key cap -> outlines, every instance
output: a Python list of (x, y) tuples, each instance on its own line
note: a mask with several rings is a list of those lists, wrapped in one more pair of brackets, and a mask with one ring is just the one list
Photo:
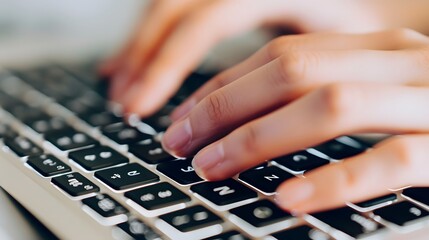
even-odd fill
[(41, 119), (48, 119), (50, 116), (42, 111), (41, 109), (35, 107), (31, 107), (25, 104), (19, 104), (19, 105), (9, 109), (8, 111), (18, 119), (27, 124)]
[(269, 195), (274, 194), (277, 188), (281, 183), (295, 176), (277, 167), (273, 166), (261, 166), (244, 172), (239, 175), (239, 179), (254, 187), (264, 193)]
[(4, 139), (4, 143), (14, 152), (20, 157), (28, 156), (32, 156), (39, 155), (43, 153), (43, 151), (40, 147), (36, 146), (33, 142), (26, 138), (22, 136), (18, 136), (14, 137), (8, 137)]
[(141, 120), (146, 123), (152, 127), (158, 132), (161, 132), (166, 130), (171, 124), (171, 120), (169, 116), (176, 106), (168, 104), (165, 106), (159, 111), (148, 118), (144, 119)]
[(412, 224), (416, 220), (424, 218), (428, 216), (429, 212), (422, 208), (408, 201), (404, 201), (399, 203), (391, 205), (378, 209), (373, 212), (376, 215), (387, 221), (395, 224), (399, 226), (406, 226)]
[(129, 198), (144, 208), (149, 210), (153, 210), (173, 205), (190, 201), (190, 197), (185, 194), (170, 184), (166, 182), (160, 183), (141, 188), (125, 193), (125, 196)]
[(130, 145), (129, 150), (132, 153), (137, 157), (150, 164), (157, 164), (163, 162), (170, 161), (176, 159), (176, 158), (172, 156), (162, 149), (162, 147), (160, 143), (151, 139), (146, 140), (139, 143)]
[(225, 233), (224, 233), (211, 237), (204, 239), (207, 240), (249, 240), (249, 238), (248, 238), (237, 231), (230, 231)]
[(68, 98), (64, 99), (63, 98), (59, 99), (55, 97), (54, 97), (57, 101), (72, 112), (78, 116), (83, 116), (89, 113), (101, 113), (105, 111), (105, 107), (96, 107), (89, 105), (81, 99), (72, 98)]
[(272, 160), (279, 164), (293, 171), (298, 172), (306, 171), (314, 169), (327, 164), (330, 162), (327, 160), (314, 155), (306, 151), (301, 151), (293, 154), (288, 155)]
[(37, 171), (37, 172), (46, 177), (48, 177), (64, 173), (70, 172), (71, 168), (66, 164), (54, 156), (52, 155), (42, 155), (38, 156), (28, 157), (27, 163)]
[(231, 213), (242, 219), (253, 226), (258, 228), (266, 226), (285, 220), (292, 218), (291, 214), (284, 211), (275, 205), (275, 204), (268, 200), (261, 200), (256, 202), (249, 204), (230, 210)]
[(89, 171), (95, 170), (124, 163), (128, 163), (128, 158), (125, 157), (109, 147), (105, 146), (96, 146), (94, 147), (88, 148), (70, 152), (69, 157), (76, 162)]
[(402, 195), (404, 196), (412, 199), (428, 206), (429, 206), (429, 187), (411, 187), (413, 188), (408, 188), (404, 190), (403, 189)]
[(93, 145), (97, 143), (93, 138), (84, 133), (78, 132), (76, 130), (72, 129), (65, 129), (63, 130), (62, 130), (50, 132), (45, 135), (45, 139), (50, 142), (58, 148), (64, 151), (82, 147), (87, 146)]
[(180, 210), (160, 216), (160, 218), (178, 230), (182, 232), (187, 232), (206, 227), (214, 225), (223, 222), (220, 218), (201, 205), (196, 205), (198, 206), (194, 206), (184, 209)]
[(106, 112), (98, 113), (89, 112), (81, 115), (81, 118), (86, 121), (86, 122), (92, 126), (97, 127), (102, 127), (113, 124), (122, 122), (122, 118), (117, 116), (110, 112)]
[(94, 184), (86, 178), (79, 173), (76, 172), (68, 174), (52, 178), (51, 182), (70, 195), (74, 197), (85, 195), (91, 193), (97, 192), (100, 190), (99, 187)]
[(338, 140), (334, 139), (334, 140), (329, 141), (315, 147), (313, 148), (323, 153), (329, 157), (333, 159), (339, 160), (342, 159), (354, 156), (363, 152), (367, 149), (363, 146), (359, 147), (361, 148), (356, 148), (345, 144), (338, 141)]
[(112, 188), (116, 190), (122, 190), (150, 183), (159, 181), (159, 177), (150, 171), (140, 165), (136, 163), (131, 163), (124, 166), (106, 169), (107, 170), (102, 170), (95, 172), (95, 177), (96, 177)]
[(82, 200), (82, 203), (86, 205), (103, 217), (106, 218), (117, 216), (119, 215), (128, 213), (128, 210), (115, 200), (108, 195), (106, 194), (99, 194), (93, 197), (89, 198), (87, 198)]
[(302, 225), (304, 226), (301, 226), (289, 229), (279, 232), (273, 234), (272, 236), (277, 239), (279, 240), (288, 239), (311, 240), (315, 239), (326, 240), (330, 239), (328, 235), (316, 229), (314, 229), (306, 225)]
[(213, 203), (219, 206), (223, 206), (234, 203), (254, 198), (258, 197), (257, 196), (256, 192), (248, 188), (236, 181), (232, 179), (228, 179), (223, 181), (211, 182), (205, 182), (201, 183), (191, 186), (191, 190)]
[(139, 240), (161, 240), (160, 236), (149, 227), (149, 226), (137, 219), (131, 219), (127, 222), (125, 222), (118, 225), (117, 226), (134, 239)]
[(122, 123), (110, 125), (107, 126), (102, 128), (102, 131), (104, 135), (121, 145), (128, 144), (136, 143), (147, 139), (152, 139), (152, 136), (141, 132), (135, 128), (130, 126), (128, 126)]
[(190, 159), (187, 159), (183, 160), (177, 160), (169, 162), (163, 163), (157, 165), (157, 170), (178, 183), (182, 185), (186, 185), (191, 184), (198, 182), (203, 181), (196, 173), (191, 164), (192, 160)]
[(68, 128), (70, 128), (69, 127), (63, 119), (59, 117), (48, 117), (50, 118), (36, 120), (32, 122), (27, 123), (27, 125), (35, 131), (42, 134), (45, 133), (58, 130), (62, 130)]
[(394, 193), (390, 194), (389, 194), (378, 197), (364, 201), (357, 203), (354, 204), (358, 206), (358, 207), (365, 208), (369, 208), (378, 205), (388, 202), (392, 202), (396, 200), (397, 198), (396, 194), (392, 194)]
[(373, 233), (382, 228), (379, 224), (357, 213), (348, 207), (343, 207), (341, 208), (312, 214), (312, 216), (319, 220), (340, 231), (350, 236), (355, 238), (359, 238), (369, 234)]

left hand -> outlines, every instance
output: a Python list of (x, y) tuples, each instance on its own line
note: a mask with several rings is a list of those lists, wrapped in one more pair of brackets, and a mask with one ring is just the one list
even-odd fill
[(176, 120), (164, 135), (163, 146), (177, 156), (189, 156), (198, 151), (193, 161), (194, 169), (207, 180), (218, 180), (227, 178), (270, 159), (313, 146), (341, 135), (365, 132), (379, 132), (400, 134), (375, 146), (372, 150), (338, 163), (325, 166), (306, 174), (304, 178), (296, 178), (285, 182), (278, 189), (278, 202), (284, 209), (302, 212), (321, 210), (338, 206), (347, 201), (358, 201), (384, 193), (389, 188), (396, 188), (407, 185), (424, 185), (429, 183), (429, 175), (420, 169), (429, 168), (429, 123), (429, 38), (411, 30), (402, 29), (366, 34), (313, 34), (281, 37), (273, 41), (245, 61), (215, 77), (190, 97), (172, 116)]

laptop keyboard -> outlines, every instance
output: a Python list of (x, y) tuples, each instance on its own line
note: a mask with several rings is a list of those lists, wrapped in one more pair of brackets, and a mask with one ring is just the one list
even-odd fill
[(177, 159), (164, 151), (159, 141), (169, 124), (168, 114), (184, 99), (204, 82), (209, 77), (194, 73), (173, 99), (160, 111), (147, 119), (124, 122), (120, 114), (120, 107), (113, 105), (106, 100), (106, 82), (99, 82), (84, 68), (69, 68), (53, 65), (34, 69), (4, 72), (0, 74), (0, 104), (4, 118), (0, 119), (0, 139), (3, 146), (1, 150), (17, 157), (35, 174), (51, 183), (53, 189), (61, 192), (80, 205), (82, 209), (101, 224), (135, 239), (255, 239), (359, 239), (383, 234), (390, 231), (404, 232), (426, 221), (429, 214), (429, 188), (408, 188), (404, 190), (392, 191), (385, 195), (359, 203), (349, 203), (341, 208), (298, 217), (278, 209), (273, 200), (277, 186), (287, 179), (304, 176), (305, 172), (366, 151), (370, 147), (359, 140), (345, 136), (299, 152), (271, 160), (255, 168), (245, 171), (231, 179), (215, 182), (206, 182), (197, 175), (191, 165), (192, 159)]

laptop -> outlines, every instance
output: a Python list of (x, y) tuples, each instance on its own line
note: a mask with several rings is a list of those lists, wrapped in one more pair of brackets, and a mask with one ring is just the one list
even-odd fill
[(212, 76), (212, 73), (192, 73), (176, 95), (157, 113), (146, 119), (122, 119), (120, 106), (110, 103), (106, 96), (108, 81), (100, 80), (96, 73), (94, 63), (69, 64), (56, 62), (29, 68), (3, 69), (0, 74), (0, 186), (59, 239), (270, 239), (427, 239), (429, 235), (429, 188), (410, 187), (397, 190), (386, 190), (386, 195), (358, 203), (345, 203), (344, 207), (327, 211), (298, 216), (280, 210), (274, 203), (275, 188), (282, 182), (292, 177), (305, 177), (306, 172), (328, 164), (335, 164), (343, 159), (369, 150), (372, 146), (369, 142), (353, 136), (343, 136), (305, 150), (270, 160), (259, 166), (245, 171), (232, 178), (217, 182), (207, 182), (197, 176), (191, 164), (192, 159), (178, 159), (165, 152), (160, 145), (162, 134), (170, 123), (168, 115), (182, 101)]

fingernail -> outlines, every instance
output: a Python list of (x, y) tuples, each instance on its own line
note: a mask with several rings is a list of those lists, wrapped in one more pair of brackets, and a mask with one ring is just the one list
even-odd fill
[(163, 138), (162, 142), (165, 149), (170, 152), (174, 153), (180, 151), (186, 147), (191, 141), (192, 137), (192, 130), (189, 118), (187, 118), (182, 121), (172, 125), (166, 132), (163, 137)]
[(289, 183), (284, 183), (287, 185), (282, 185), (280, 190), (275, 198), (276, 203), (281, 207), (293, 211), (295, 206), (309, 199), (312, 195), (314, 191), (314, 187), (312, 183), (305, 179), (299, 179)]
[(197, 154), (192, 162), (193, 167), (194, 169), (197, 173), (198, 174), (204, 178), (205, 173), (210, 170), (214, 170), (215, 166), (220, 164), (224, 159), (224, 151), (223, 144), (221, 143), (217, 143), (201, 151)]
[(194, 98), (190, 98), (192, 99), (189, 99), (185, 102), (176, 108), (170, 117), (173, 122), (174, 122), (180, 119), (184, 116), (189, 113), (196, 104), (196, 100)]

